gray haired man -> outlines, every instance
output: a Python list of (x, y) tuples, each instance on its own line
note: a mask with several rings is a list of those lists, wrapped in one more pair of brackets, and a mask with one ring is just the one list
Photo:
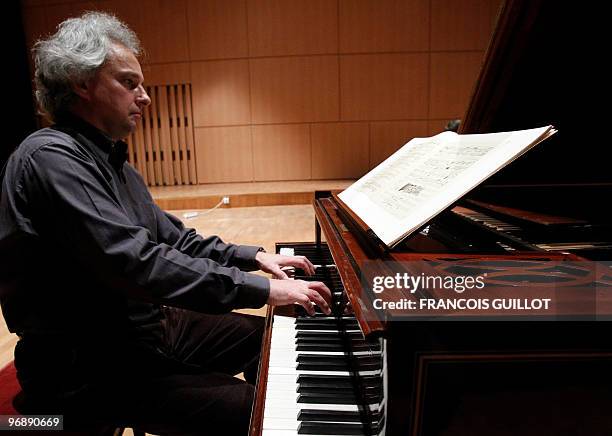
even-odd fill
[[(156, 434), (244, 434), (247, 430), (253, 398), (263, 323), (261, 318), (229, 313), (235, 308), (298, 303), (312, 314), (314, 303), (329, 311), (330, 290), (321, 282), (289, 281), (280, 267), (293, 265), (312, 275), (314, 267), (305, 257), (268, 254), (259, 247), (227, 244), (215, 236), (202, 237), (156, 206), (139, 174), (126, 164), (125, 137), (134, 130), (150, 100), (143, 86), (143, 74), (137, 58), (140, 52), (138, 38), (127, 26), (109, 14), (89, 13), (61, 23), (57, 33), (35, 45), (36, 95), (41, 108), (55, 124), (28, 136), (12, 155), (2, 173), (0, 205), (0, 301), (9, 329), (20, 336), (14, 355), (23, 394), (16, 406), (25, 414), (64, 414), (66, 427), (100, 432), (107, 426), (132, 426)], [(247, 272), (260, 269), (276, 277), (270, 279)], [(244, 371), (247, 383), (233, 376)]]

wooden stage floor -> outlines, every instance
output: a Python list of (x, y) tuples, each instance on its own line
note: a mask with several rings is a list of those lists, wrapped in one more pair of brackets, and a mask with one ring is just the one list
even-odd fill
[(318, 180), (314, 181), (290, 181), (268, 182), (230, 183), (215, 184), (151, 187), (150, 190), (157, 204), (164, 210), (191, 209), (205, 209), (213, 207), (225, 196), (230, 196), (230, 207), (243, 207), (306, 204), (311, 204), (315, 190), (343, 190), (355, 181), (353, 180)]

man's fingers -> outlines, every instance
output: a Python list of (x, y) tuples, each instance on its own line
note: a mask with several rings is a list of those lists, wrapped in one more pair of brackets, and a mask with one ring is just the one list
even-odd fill
[(278, 279), (288, 279), (288, 275), (280, 268), (277, 266), (273, 269), (272, 274)]
[(304, 266), (302, 269), (307, 272), (308, 275), (314, 275), (315, 273), (315, 268), (313, 264), (311, 263), (309, 259), (304, 256), (300, 256), (302, 257), (304, 262)]
[(299, 304), (306, 310), (309, 315), (314, 316), (315, 312), (314, 308), (311, 303), (310, 300), (309, 296), (305, 294), (300, 294), (298, 298), (297, 303)]
[(289, 265), (293, 266), (301, 269), (308, 275), (314, 275), (315, 271), (314, 265), (304, 256), (288, 256), (282, 264)]
[(326, 301), (326, 302), (331, 303), (332, 297), (331, 292), (329, 289), (323, 282), (314, 281), (312, 282), (308, 282), (308, 287), (318, 292)]
[(312, 301), (316, 304), (322, 309), (325, 314), (330, 314), (331, 310), (328, 303), (327, 302), (317, 291), (313, 290), (312, 289), (308, 295), (311, 301)]

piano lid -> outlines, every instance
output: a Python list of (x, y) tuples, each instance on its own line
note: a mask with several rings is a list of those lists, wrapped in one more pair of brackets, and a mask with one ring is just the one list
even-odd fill
[(601, 47), (607, 40), (592, 34), (597, 27), (595, 20), (603, 13), (595, 8), (551, 0), (508, 0), (503, 6), (469, 105), (460, 127), (459, 133), (484, 133), (522, 129), (551, 124), (558, 128), (558, 133), (489, 179), (485, 185), (586, 185), (587, 192), (589, 184), (612, 184), (610, 150), (602, 130), (605, 125), (597, 122), (594, 100), (601, 97), (606, 85), (597, 79), (592, 59), (587, 58), (587, 51), (600, 46), (601, 50), (593, 50), (596, 56), (605, 56), (609, 47)]

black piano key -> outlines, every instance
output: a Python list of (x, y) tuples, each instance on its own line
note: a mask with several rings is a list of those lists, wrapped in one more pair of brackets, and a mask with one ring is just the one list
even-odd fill
[(295, 327), (298, 331), (303, 329), (306, 330), (320, 329), (323, 330), (333, 329), (340, 330), (358, 330), (359, 326), (356, 321), (346, 320), (339, 320), (315, 318), (307, 319), (298, 318), (295, 323)]
[(352, 355), (344, 354), (340, 355), (336, 354), (321, 354), (299, 353), (296, 358), (297, 363), (322, 362), (346, 362), (350, 361), (356, 364), (381, 363), (381, 359), (380, 355)]
[(347, 383), (341, 382), (330, 382), (323, 385), (319, 384), (303, 383), (298, 385), (296, 392), (299, 393), (314, 393), (318, 392), (325, 393), (332, 393), (338, 391), (336, 390), (346, 391), (348, 390), (352, 392), (355, 389), (352, 383), (348, 382)]
[(359, 325), (356, 319), (346, 318), (337, 318), (327, 316), (329, 317), (312, 317), (296, 318), (295, 324), (298, 331), (301, 327), (308, 328), (312, 324), (324, 326), (339, 327), (349, 330), (355, 330), (359, 329)]
[(329, 323), (321, 323), (313, 322), (311, 323), (302, 323), (296, 324), (296, 328), (298, 331), (311, 330), (331, 331), (336, 332), (340, 332), (344, 330), (348, 330), (357, 331), (358, 329), (358, 324), (352, 325), (342, 325), (340, 326)]
[(345, 362), (308, 362), (304, 363), (299, 363), (295, 366), (297, 370), (308, 371), (376, 371), (381, 369), (382, 365), (379, 363), (367, 363), (361, 364), (357, 366), (350, 366)]
[(329, 391), (325, 392), (321, 391), (311, 392), (299, 392), (297, 402), (300, 403), (327, 404), (346, 404), (355, 405), (364, 403), (367, 404), (376, 404), (381, 402), (383, 397), (382, 390), (361, 392), (356, 392), (353, 390), (338, 390), (334, 391)]
[[(295, 392), (302, 394), (329, 394), (329, 395), (350, 393), (355, 394), (357, 388), (352, 384), (330, 383), (326, 386), (321, 386), (305, 384), (299, 385)], [(382, 394), (382, 386), (365, 387), (358, 392), (360, 397), (372, 399), (380, 398)]]
[(311, 331), (304, 331), (300, 333), (310, 333), (310, 336), (306, 336), (302, 335), (299, 337), (296, 336), (295, 342), (296, 344), (301, 343), (305, 344), (308, 343), (344, 343), (347, 347), (353, 344), (367, 343), (360, 335), (356, 336), (343, 335), (338, 333), (331, 335), (325, 335), (330, 332), (325, 331), (321, 332)]
[(317, 377), (307, 376), (307, 378), (301, 379), (302, 375), (299, 375), (297, 382), (298, 385), (297, 392), (320, 391), (325, 391), (331, 389), (340, 389), (344, 390), (349, 389), (354, 390), (354, 379), (349, 376), (339, 376), (334, 379), (318, 379)]
[(334, 435), (366, 435), (368, 431), (368, 427), (362, 424), (350, 423), (339, 423), (325, 422), (321, 423), (317, 422), (302, 422), (298, 428), (298, 434), (311, 434)]
[(297, 364), (296, 369), (303, 371), (349, 371), (349, 366), (344, 362), (335, 363), (323, 362), (310, 362), (306, 363), (301, 363)]
[(295, 318), (295, 324), (306, 323), (317, 323), (340, 324), (358, 324), (356, 318), (352, 316), (340, 316), (329, 315), (322, 317), (299, 317)]
[[(306, 342), (298, 343), (295, 348), (299, 352), (317, 351), (320, 352), (346, 352), (346, 348), (345, 343), (337, 341), (332, 341), (330, 342)], [(367, 344), (359, 343), (361, 344), (352, 344), (349, 349), (353, 352), (376, 352), (381, 350), (377, 350), (373, 349)]]
[[(299, 318), (313, 319), (314, 318), (326, 318), (332, 316), (341, 316), (342, 314), (340, 313), (337, 315), (334, 312), (332, 315), (326, 314), (319, 309), (320, 310), (315, 310), (315, 314), (314, 315), (310, 315), (304, 310), (302, 306), (298, 306), (300, 307), (295, 309)], [(332, 308), (334, 304), (335, 303), (332, 303)]]
[[(362, 414), (357, 411), (337, 411), (329, 410), (307, 409), (303, 409), (299, 412), (297, 420), (305, 422), (352, 422), (357, 423), (361, 422)], [(377, 417), (373, 419), (378, 420), (378, 412), (372, 415)]]
[[(380, 351), (380, 344), (377, 342), (373, 342), (367, 341), (361, 337), (357, 336), (344, 336), (341, 334), (331, 335), (325, 336), (324, 333), (328, 333), (327, 331), (321, 332), (310, 331), (311, 336), (304, 336), (296, 337), (295, 342), (296, 345), (336, 344), (340, 344), (347, 348), (347, 350), (351, 350), (357, 347), (366, 348), (373, 351)], [(323, 335), (318, 335), (320, 332)]]
[(297, 420), (304, 422), (338, 422), (361, 423), (365, 416), (367, 416), (370, 420), (370, 426), (378, 428), (378, 423), (381, 418), (381, 414), (379, 411), (371, 412), (367, 415), (362, 412), (356, 411), (339, 411), (315, 409), (303, 409), (299, 412)]
[(316, 273), (312, 275), (308, 275), (296, 274), (294, 275), (294, 279), (309, 281), (319, 281), (326, 282), (326, 284), (331, 285), (333, 289), (340, 290), (343, 288), (341, 280), (339, 277), (335, 277), (328, 274)]
[(340, 337), (361, 338), (362, 340), (363, 336), (360, 331), (354, 331), (342, 332), (342, 336), (338, 336), (338, 332), (332, 331), (313, 332), (311, 331), (297, 331), (295, 337), (298, 339), (306, 338), (327, 337)]
[(303, 322), (307, 323), (311, 322), (332, 323), (350, 323), (348, 324), (359, 323), (354, 316), (342, 315), (334, 315), (330, 314), (324, 315), (318, 314), (314, 316), (297, 317), (295, 320), (296, 323)]
[[(301, 385), (303, 384), (307, 384), (311, 386), (324, 386), (330, 383), (351, 384), (351, 385), (355, 383), (355, 379), (353, 376), (331, 375), (308, 375), (302, 374), (297, 377), (296, 382)], [(375, 376), (371, 375), (372, 376), (363, 376), (359, 377), (359, 383), (363, 386), (382, 386), (383, 380), (380, 375)]]
[(309, 344), (307, 343), (305, 344), (298, 344), (295, 348), (298, 352), (309, 351), (320, 351), (341, 352), (345, 350), (345, 348), (342, 343), (329, 343), (325, 344), (317, 343), (313, 343)]
[(359, 405), (358, 397), (353, 394), (349, 393), (338, 392), (334, 394), (320, 394), (310, 393), (298, 394), (297, 403), (304, 404), (331, 404), (354, 405)]
[[(348, 342), (355, 342), (362, 341), (358, 338), (348, 338), (344, 341), (339, 335), (335, 335), (325, 336), (313, 336), (296, 338), (295, 341), (296, 344), (327, 344), (325, 343), (334, 344), (344, 344)], [(328, 333), (326, 332), (310, 332), (313, 333)]]
[(336, 363), (337, 362), (346, 362), (350, 361), (359, 366), (367, 364), (375, 364), (382, 365), (381, 357), (376, 355), (372, 356), (368, 355), (346, 356), (348, 355), (337, 355), (315, 354), (301, 353), (297, 355), (296, 360), (299, 363), (322, 362)]
[[(326, 317), (330, 316), (322, 311), (320, 307), (316, 305), (313, 306), (315, 313), (316, 314), (312, 315), (308, 314), (305, 309), (301, 306), (297, 305), (295, 308), (295, 312), (298, 318), (305, 318), (310, 319), (320, 317)], [(344, 304), (340, 302), (332, 302), (330, 306), (333, 315), (338, 316), (342, 315), (344, 311)]]
[(343, 393), (353, 393), (355, 388), (351, 385), (345, 385), (338, 383), (332, 383), (327, 386), (323, 387), (316, 386), (312, 387), (308, 387), (307, 385), (301, 385), (296, 388), (296, 393), (305, 394), (315, 394), (320, 393), (324, 394)]

